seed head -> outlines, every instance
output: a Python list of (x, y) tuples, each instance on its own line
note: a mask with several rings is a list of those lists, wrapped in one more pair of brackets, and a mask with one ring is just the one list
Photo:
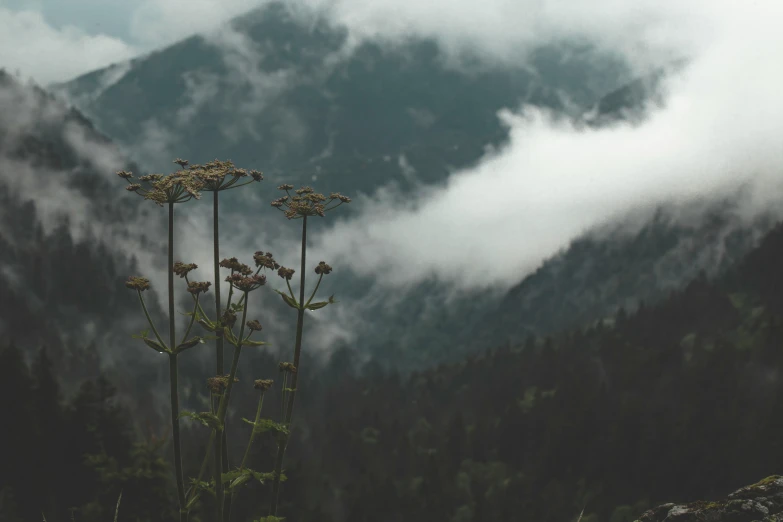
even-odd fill
[[(221, 393), (227, 386), (230, 375), (226, 374), (228, 375), (211, 377), (207, 379), (207, 387), (214, 393)], [(233, 382), (235, 383), (239, 382), (238, 378), (235, 377)]]
[(253, 177), (254, 181), (259, 182), (263, 180), (264, 179), (263, 175), (260, 171), (252, 170), (248, 173)]
[(139, 184), (128, 184), (130, 185), (126, 186), (126, 190), (127, 190), (131, 192), (137, 192), (140, 188), (141, 190), (141, 185)]
[(230, 269), (234, 272), (239, 272), (240, 274), (247, 275), (253, 272), (251, 268), (246, 265), (240, 263), (236, 257), (227, 258), (220, 261), (219, 266)]
[(149, 199), (159, 205), (166, 203), (180, 203), (190, 200), (191, 198), (200, 199), (200, 192), (204, 187), (204, 183), (194, 175), (192, 171), (188, 170), (181, 170), (164, 177), (156, 175), (154, 179), (150, 178), (152, 188), (144, 194), (145, 199)]
[(279, 371), (284, 372), (295, 373), (297, 372), (297, 368), (290, 362), (283, 362), (279, 363)]
[(177, 158), (173, 163), (177, 164), (184, 168), (184, 167), (188, 165), (189, 162), (186, 160), (182, 160), (184, 159)]
[(244, 279), (243, 275), (239, 273), (232, 273), (232, 274), (226, 277), (225, 281), (228, 282), (233, 285)]
[(185, 264), (179, 261), (173, 265), (173, 272), (181, 278), (184, 278), (189, 272), (199, 267), (193, 263)]
[(260, 323), (257, 320), (247, 321), (246, 326), (252, 331), (261, 331), (262, 327)]
[[(266, 283), (266, 275), (261, 275), (256, 274), (248, 277), (241, 277), (240, 274), (240, 279), (230, 282), (239, 290), (245, 292), (249, 292), (254, 290), (258, 288)], [(239, 275), (238, 273), (233, 275)]]
[(134, 289), (140, 292), (146, 290), (150, 288), (150, 284), (148, 279), (141, 277), (134, 276), (130, 276), (127, 280), (125, 284), (127, 288)]
[(266, 391), (272, 386), (274, 381), (272, 380), (266, 379), (268, 380), (263, 380), (259, 379), (254, 381), (254, 388), (259, 390)]
[(237, 316), (232, 310), (227, 309), (222, 313), (221, 323), (225, 326), (232, 328), (236, 322)]
[(280, 190), (289, 190), (293, 189), (293, 185), (288, 184), (284, 184), (277, 187)]
[(349, 197), (342, 195), (338, 193), (331, 193), (330, 195), (330, 199), (334, 200), (338, 200), (343, 203), (349, 203), (352, 201)]
[(325, 263), (326, 262), (321, 261), (315, 269), (315, 273), (321, 275), (321, 274), (326, 275), (327, 275), (332, 272), (332, 267)]
[(292, 278), (295, 272), (295, 270), (283, 267), (280, 267), (278, 271), (278, 275), (282, 278), (290, 281)]
[(132, 178), (133, 176), (131, 172), (123, 171), (118, 171), (117, 174), (120, 178), (127, 179), (125, 180)]
[(274, 259), (270, 252), (265, 253), (261, 251), (257, 251), (253, 256), (255, 263), (257, 267), (262, 267), (270, 269), (277, 269), (281, 267)]
[[(308, 186), (303, 186), (295, 191), (296, 195), (290, 198), (287, 196), (276, 199), (271, 202), (271, 206), (283, 211), (287, 219), (294, 219), (298, 217), (317, 216), (325, 217), (325, 213), (335, 208), (341, 204), (350, 202), (351, 199), (338, 193), (331, 193), (328, 198), (322, 194), (315, 192), (313, 188)], [(279, 188), (286, 190), (290, 190), (292, 185), (281, 185)], [(328, 206), (336, 201), (339, 203)]]
[(211, 285), (211, 282), (189, 282), (188, 285), (187, 291), (194, 295), (198, 295), (201, 293), (206, 293)]

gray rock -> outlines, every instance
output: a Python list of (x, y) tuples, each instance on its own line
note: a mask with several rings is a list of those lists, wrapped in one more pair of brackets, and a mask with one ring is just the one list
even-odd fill
[(636, 522), (783, 522), (783, 477), (775, 475), (766, 478), (753, 485), (744, 487), (730, 494), (726, 499), (718, 501), (698, 501), (686, 504), (663, 504), (644, 513)]

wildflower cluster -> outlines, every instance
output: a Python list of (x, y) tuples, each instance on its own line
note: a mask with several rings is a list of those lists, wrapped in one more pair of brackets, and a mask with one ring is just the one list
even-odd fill
[[(225, 390), (228, 385), (230, 374), (225, 374), (227, 375), (211, 377), (207, 379), (207, 386), (212, 393), (221, 393)], [(235, 377), (232, 382), (236, 383), (239, 382), (239, 379)]]
[(180, 170), (166, 176), (159, 174), (149, 174), (139, 178), (140, 183), (132, 183), (133, 173), (125, 171), (118, 171), (117, 175), (128, 182), (126, 190), (137, 193), (145, 198), (154, 202), (160, 206), (166, 203), (182, 203), (194, 198), (200, 199), (200, 192), (204, 187), (204, 183), (191, 172), (186, 170)]
[(182, 278), (186, 277), (189, 272), (199, 267), (193, 263), (186, 264), (179, 261), (173, 265), (173, 270), (175, 274)]
[(322, 194), (315, 192), (310, 186), (304, 186), (296, 190), (294, 196), (291, 196), (290, 191), (293, 190), (293, 186), (289, 184), (285, 184), (278, 187), (279, 190), (285, 191), (287, 195), (279, 198), (272, 201), (271, 205), (279, 210), (283, 211), (285, 216), (289, 219), (317, 215), (324, 218), (326, 212), (330, 211), (344, 203), (350, 203), (351, 199), (338, 193), (331, 193), (328, 198)]
[[(192, 165), (187, 168), (203, 185), (203, 190), (216, 192), (233, 188), (237, 188), (253, 182), (259, 182), (264, 179), (261, 172), (254, 170), (247, 171), (246, 169), (238, 168), (229, 160), (223, 161), (216, 159), (201, 165)], [(250, 176), (252, 180), (236, 185), (239, 180)], [(187, 165), (186, 160), (178, 160), (175, 162), (183, 162)]]
[[(301, 352), (304, 311), (318, 309), (335, 302), (332, 296), (324, 302), (312, 302), (323, 276), (332, 273), (332, 267), (322, 261), (314, 268), (319, 278), (309, 299), (305, 301), (305, 257), (307, 216), (320, 216), (342, 204), (351, 202), (350, 198), (334, 192), (327, 197), (306, 186), (293, 191), (293, 185), (279, 186), (287, 194), (271, 203), (290, 219), (302, 217), (302, 263), (300, 274), (299, 300), (294, 295), (290, 283), (296, 271), (279, 264), (270, 252), (256, 251), (253, 257), (255, 269), (233, 257), (219, 260), (218, 192), (263, 180), (262, 172), (238, 168), (230, 161), (213, 160), (202, 165), (190, 165), (187, 160), (177, 159), (173, 162), (182, 169), (169, 175), (149, 174), (134, 180), (132, 172), (121, 171), (116, 174), (128, 183), (126, 189), (160, 205), (169, 204), (168, 238), (169, 341), (163, 340), (147, 308), (142, 293), (150, 288), (150, 280), (137, 276), (128, 277), (125, 286), (137, 292), (154, 337), (148, 337), (148, 329), (136, 336), (157, 353), (169, 353), (171, 401), (174, 455), (180, 522), (187, 522), (189, 513), (203, 490), (215, 496), (214, 522), (224, 522), (230, 519), (232, 502), (238, 486), (252, 479), (274, 481), (268, 520), (283, 520), (276, 515), (280, 482), (286, 478), (282, 471), (283, 455), (288, 442)], [(273, 380), (259, 378), (252, 383), (255, 389), (262, 391), (254, 421), (244, 420), (254, 426), (240, 468), (231, 468), (225, 455), (226, 439), (226, 415), (234, 384), (240, 381), (236, 378), (242, 346), (265, 346), (263, 341), (251, 340), (252, 335), (263, 330), (259, 320), (248, 320), (248, 293), (266, 285), (267, 279), (261, 270), (272, 270), (287, 283), (288, 293), (278, 292), (286, 303), (298, 311), (297, 331), (293, 362), (281, 362), (278, 369), (283, 373), (281, 419), (279, 423), (260, 417), (264, 393), (272, 387)], [(194, 263), (174, 262), (174, 204), (200, 198), (202, 191), (213, 191), (213, 225), (214, 281), (191, 281), (188, 275), (199, 267)], [(177, 358), (182, 352), (205, 342), (207, 338), (216, 340), (216, 375), (208, 379), (206, 384), (212, 395), (210, 412), (179, 412)], [(179, 417), (188, 417), (211, 429), (211, 452), (206, 453), (198, 477), (190, 481), (191, 486), (186, 492), (182, 465)], [(255, 437), (270, 430), (278, 434), (278, 455), (273, 473), (260, 473), (245, 466)], [(183, 315), (190, 316), (190, 322), (180, 341), (176, 340), (175, 322), (174, 275), (184, 280), (193, 301), (193, 311)], [(215, 297), (215, 314), (211, 320), (200, 303), (200, 296), (211, 289)], [(223, 345), (225, 341), (235, 347), (230, 373), (224, 373)], [(214, 334), (205, 338), (189, 335), (195, 323)], [(213, 476), (211, 483), (203, 481), (202, 476), (209, 458), (213, 459)], [(220, 298), (221, 278), (231, 286), (224, 306)], [(230, 274), (223, 279), (218, 268), (230, 269)], [(231, 303), (235, 290), (242, 294), (237, 303)], [(233, 330), (238, 323), (238, 333)]]
[(144, 291), (150, 288), (150, 283), (148, 279), (142, 277), (132, 276), (128, 278), (125, 284), (126, 288), (134, 289), (140, 292)]

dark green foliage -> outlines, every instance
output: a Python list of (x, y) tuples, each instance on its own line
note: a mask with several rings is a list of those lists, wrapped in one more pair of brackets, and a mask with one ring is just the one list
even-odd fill
[[(408, 382), (368, 367), (363, 377), (351, 371), (344, 352), (337, 352), (331, 365), (310, 380), (301, 405), (310, 436), (292, 445), (291, 477), (283, 493), (292, 500), (286, 510), (294, 520), (315, 521), (312, 509), (324, 509), (335, 520), (366, 521), (419, 521), (572, 520), (585, 508), (584, 520), (616, 522), (630, 520), (655, 503), (717, 497), (776, 472), (783, 457), (780, 369), (783, 365), (783, 317), (771, 307), (760, 309), (769, 297), (750, 288), (748, 281), (762, 279), (765, 273), (748, 273), (743, 264), (731, 277), (715, 282), (701, 276), (659, 304), (620, 314), (612, 321), (549, 338), (494, 350), (458, 363), (414, 374)], [(769, 273), (783, 266), (783, 234), (763, 246), (764, 265)]]

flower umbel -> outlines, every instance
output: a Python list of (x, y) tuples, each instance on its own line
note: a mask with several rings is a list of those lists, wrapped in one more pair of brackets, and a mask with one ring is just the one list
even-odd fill
[(187, 291), (195, 296), (208, 291), (211, 285), (211, 282), (189, 282), (188, 285)]
[(295, 191), (296, 195), (292, 196), (289, 191), (293, 189), (293, 186), (289, 184), (279, 185), (278, 189), (285, 191), (287, 195), (272, 201), (270, 205), (285, 213), (283, 214), (289, 219), (294, 219), (302, 217), (319, 215), (317, 216), (324, 217), (326, 212), (330, 211), (344, 203), (350, 203), (351, 199), (338, 193), (331, 193), (328, 197), (314, 191), (314, 189), (308, 186), (301, 187)]
[(315, 273), (321, 275), (327, 275), (332, 272), (332, 267), (327, 264), (323, 261), (321, 261), (315, 269)]
[(134, 276), (130, 276), (126, 282), (125, 285), (127, 288), (134, 289), (140, 292), (146, 290), (150, 288), (150, 283), (148, 279), (141, 277)]
[(273, 380), (266, 379), (266, 380), (259, 379), (254, 381), (254, 388), (262, 391), (266, 391), (271, 388), (273, 384)]
[(179, 261), (173, 264), (173, 272), (181, 278), (184, 278), (187, 274), (198, 267), (196, 264), (192, 263), (186, 264)]
[[(238, 168), (229, 160), (223, 161), (216, 159), (201, 165), (192, 165), (188, 167), (189, 171), (202, 182), (204, 191), (209, 191), (216, 192), (239, 187), (254, 182), (259, 182), (263, 180), (263, 176), (261, 172), (254, 170), (248, 171), (242, 168)], [(237, 185), (238, 180), (249, 176), (252, 177), (252, 181), (248, 181)]]
[(138, 180), (147, 185), (145, 186), (140, 183), (132, 183), (133, 173), (125, 171), (118, 171), (117, 175), (128, 182), (127, 190), (138, 194), (152, 201), (161, 206), (165, 203), (182, 203), (193, 198), (200, 199), (200, 192), (204, 187), (204, 182), (183, 167), (188, 164), (186, 160), (176, 159), (175, 163), (179, 164), (184, 168), (167, 176), (159, 174), (152, 174), (141, 176)]

